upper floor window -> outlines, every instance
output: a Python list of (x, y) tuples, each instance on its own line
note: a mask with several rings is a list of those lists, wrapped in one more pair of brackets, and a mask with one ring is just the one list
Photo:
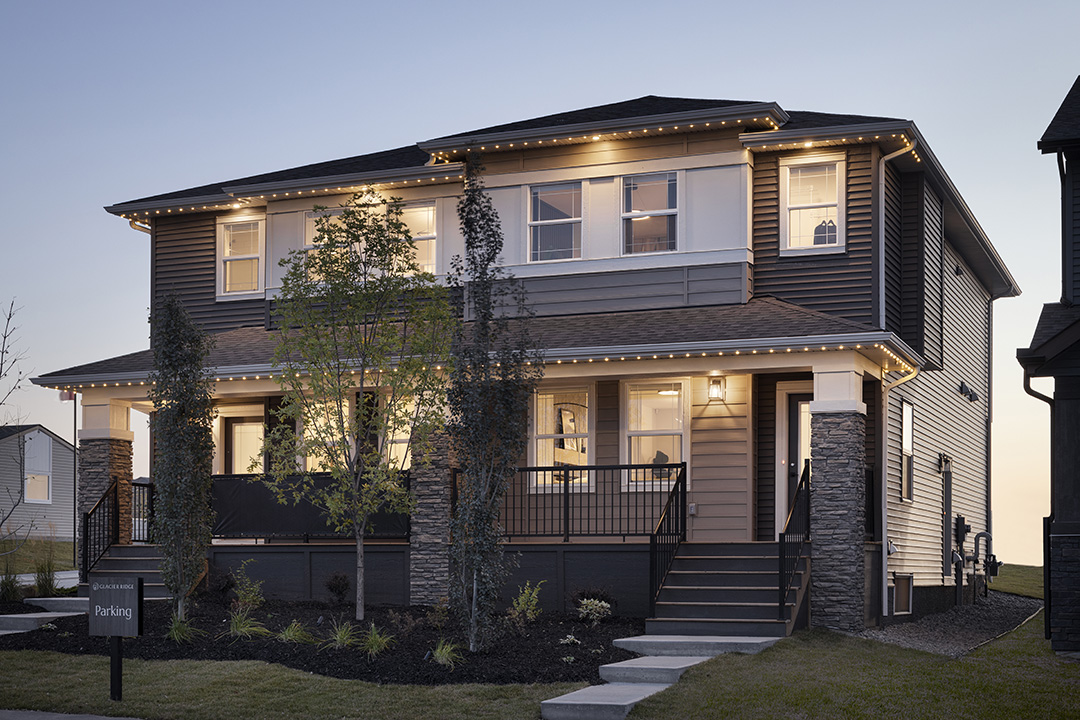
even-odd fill
[(674, 172), (623, 177), (623, 232), (624, 254), (673, 251), (677, 250), (678, 205), (677, 200), (677, 176)]
[(34, 431), (25, 436), (23, 451), (24, 477), (24, 500), (29, 503), (51, 503), (52, 442), (50, 437), (39, 431)]
[(218, 251), (219, 295), (259, 293), (262, 289), (262, 266), (265, 246), (264, 223), (263, 219), (227, 219), (218, 221)]
[(436, 272), (436, 237), (435, 202), (405, 205), (402, 209), (402, 220), (408, 227), (414, 244), (416, 261), (421, 271), (433, 274)]
[(535, 187), (531, 187), (529, 223), (530, 247), (530, 260), (534, 262), (550, 260), (573, 259), (581, 257), (582, 183), (575, 182)]
[(798, 253), (835, 252), (844, 250), (844, 187), (845, 163), (843, 154), (814, 155), (785, 158), (780, 161), (780, 196), (781, 200), (780, 219), (781, 249)]

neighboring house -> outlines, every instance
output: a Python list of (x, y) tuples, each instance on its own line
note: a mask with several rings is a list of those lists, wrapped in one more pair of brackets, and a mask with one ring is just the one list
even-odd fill
[[(1080, 86), (1078, 77), (1038, 144), (1042, 153), (1056, 153), (1061, 182), (1062, 224), (1062, 293), (1060, 302), (1045, 304), (1029, 347), (1017, 349), (1017, 357), (1025, 372), (1025, 388), (1030, 394), (1047, 402), (1051, 408), (1051, 515), (1044, 521), (1044, 567), (1047, 637), (1056, 651), (1080, 651), (1080, 550), (1080, 441), (1080, 254)], [(1033, 390), (1029, 382), (1032, 377), (1054, 377), (1054, 390), (1052, 399)]]
[[(219, 489), (219, 537), (210, 557), (225, 565), (258, 551), (274, 591), (317, 595), (330, 568), (347, 568), (348, 545), (317, 543), (298, 515), (257, 504), (226, 476), (244, 472), (279, 390), (271, 380), (272, 306), (284, 256), (313, 242), (314, 204), (333, 207), (362, 187), (402, 199), (422, 264), (441, 277), (464, 247), (455, 210), (466, 153), (482, 152), (487, 187), (507, 236), (503, 264), (525, 283), (536, 317), (533, 332), (545, 349), (545, 377), (534, 398), (528, 456), (507, 497), (503, 517), (509, 547), (521, 555), (515, 581), (548, 579), (543, 598), (555, 608), (582, 586), (608, 586), (625, 613), (655, 612), (653, 631), (758, 632), (739, 618), (798, 618), (822, 625), (855, 629), (951, 605), (972, 583), (972, 564), (953, 565), (955, 517), (963, 516), (975, 532), (990, 530), (991, 303), (1020, 290), (913, 122), (909, 120), (786, 110), (776, 103), (647, 97), (433, 139), (411, 146), (144, 198), (106, 208), (151, 236), (151, 303), (175, 291), (198, 323), (217, 336), (210, 360), (216, 383)], [(83, 404), (81, 509), (93, 504), (110, 482), (110, 467), (130, 467), (130, 410), (150, 412), (145, 386), (152, 355), (145, 351), (45, 374), (34, 383), (79, 391)], [(411, 477), (419, 505), (408, 526), (371, 542), (369, 596), (376, 602), (433, 603), (446, 594), (450, 466), (444, 453)], [(778, 556), (805, 515), (804, 461), (812, 459), (812, 572), (794, 572), (791, 592), (780, 591)], [(224, 539), (246, 534), (238, 506), (251, 516), (273, 516), (271, 545), (228, 546)], [(713, 585), (725, 582), (751, 587), (758, 594), (730, 604)], [(671, 576), (662, 578), (684, 528)]]
[(75, 484), (74, 471), (74, 446), (40, 424), (0, 426), (0, 519), (14, 507), (2, 530), (4, 534), (12, 533), (22, 537), (28, 532), (31, 537), (71, 541), (73, 537)]

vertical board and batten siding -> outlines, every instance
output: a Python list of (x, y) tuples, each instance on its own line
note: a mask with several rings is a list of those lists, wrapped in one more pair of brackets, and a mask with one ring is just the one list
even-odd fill
[(752, 386), (752, 377), (748, 375), (728, 375), (726, 389), (726, 399), (722, 401), (708, 399), (708, 377), (691, 378), (691, 408), (689, 482), (690, 502), (697, 503), (697, 515), (689, 520), (689, 539), (700, 541), (745, 541), (754, 539), (753, 528)]
[(748, 299), (747, 265), (733, 264), (690, 266), (609, 272), (560, 275), (522, 279), (532, 309), (538, 315), (561, 315), (741, 303)]
[(265, 300), (260, 298), (218, 302), (216, 298), (216, 217), (209, 213), (189, 215), (156, 219), (153, 224), (151, 301), (155, 304), (170, 293), (177, 293), (196, 324), (210, 332), (265, 325)]
[(772, 296), (815, 310), (876, 326), (874, 291), (874, 155), (870, 145), (847, 148), (845, 230), (845, 253), (815, 256), (781, 257), (779, 232), (780, 186), (779, 155), (758, 155), (755, 159), (753, 186), (753, 245), (754, 251), (753, 284), (755, 293)]
[(901, 337), (926, 360), (930, 369), (940, 368), (942, 361), (943, 305), (943, 273), (944, 233), (942, 202), (925, 181), (923, 174), (905, 174), (903, 178), (904, 204), (903, 245), (902, 310)]
[[(943, 505), (943, 484), (938, 468), (939, 452), (952, 457), (952, 513), (966, 516), (975, 533), (986, 529), (987, 457), (989, 450), (986, 428), (988, 413), (989, 381), (988, 349), (990, 340), (989, 295), (953, 249), (946, 244), (943, 281), (945, 300), (943, 369), (924, 372), (889, 393), (888, 404), (887, 453), (888, 535), (902, 550), (889, 558), (889, 573), (913, 574), (917, 586), (952, 584), (951, 576), (943, 576), (942, 519)], [(905, 399), (914, 405), (914, 500), (901, 500), (900, 454), (901, 432), (901, 404)], [(979, 399), (972, 403), (958, 392), (961, 381), (978, 394)], [(961, 275), (954, 274), (953, 267), (960, 267)], [(965, 550), (972, 550), (970, 538)]]
[(1069, 153), (1067, 157), (1067, 170), (1063, 192), (1065, 203), (1065, 215), (1063, 219), (1065, 226), (1064, 279), (1063, 285), (1068, 298), (1072, 303), (1080, 302), (1080, 180), (1078, 180), (1076, 168), (1080, 167), (1080, 155)]
[[(39, 431), (39, 436), (52, 443), (50, 477), (51, 503), (35, 503), (23, 502), (16, 506), (5, 524), (5, 529), (11, 531), (21, 527), (20, 534), (25, 532), (32, 522), (31, 536), (35, 537), (47, 537), (69, 541), (73, 538), (74, 482), (74, 452), (68, 445), (54, 438), (48, 433)], [(22, 490), (23, 480), (23, 469), (20, 461), (19, 436), (12, 436), (0, 442), (0, 496), (7, 505), (9, 497), (18, 497)]]
[(884, 237), (885, 241), (884, 258), (885, 329), (902, 335), (903, 319), (903, 277), (904, 247), (903, 243), (904, 211), (904, 198), (901, 175), (892, 164), (886, 162), (884, 174)]

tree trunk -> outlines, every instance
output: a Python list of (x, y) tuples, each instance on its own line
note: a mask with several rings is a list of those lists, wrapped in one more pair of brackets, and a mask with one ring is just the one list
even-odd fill
[(356, 606), (355, 619), (358, 621), (364, 621), (364, 599), (365, 595), (364, 580), (364, 554), (363, 539), (364, 533), (358, 524), (354, 523), (354, 535), (356, 543), (356, 576), (355, 580), (356, 592)]
[(186, 619), (186, 604), (184, 595), (177, 598), (176, 613), (178, 619), (182, 621)]
[(480, 649), (478, 639), (479, 631), (478, 622), (479, 624), (478, 591), (478, 570), (474, 569), (473, 573), (472, 594), (472, 599), (470, 611), (469, 642), (469, 648), (471, 652), (476, 652)]

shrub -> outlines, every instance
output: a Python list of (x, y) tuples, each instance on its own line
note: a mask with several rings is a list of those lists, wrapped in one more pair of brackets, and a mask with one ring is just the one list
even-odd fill
[(341, 649), (351, 647), (357, 644), (359, 640), (357, 629), (350, 621), (340, 622), (334, 618), (331, 625), (331, 631), (329, 637), (323, 642), (322, 647), (331, 647), (337, 649)]
[(368, 654), (369, 659), (373, 659), (379, 654), (389, 648), (392, 644), (394, 639), (393, 635), (381, 633), (373, 622), (364, 636), (360, 638), (359, 647)]
[(250, 578), (246, 571), (246, 566), (255, 560), (247, 559), (241, 563), (240, 567), (232, 571), (232, 576), (234, 580), (236, 597), (234, 604), (237, 608), (249, 610), (259, 608), (265, 601), (261, 588), (263, 583)]
[(527, 623), (535, 620), (542, 612), (539, 606), (539, 596), (540, 588), (547, 581), (541, 581), (534, 587), (527, 581), (524, 588), (518, 586), (519, 593), (514, 599), (508, 613), (509, 619), (520, 627)]
[(35, 572), (35, 591), (38, 597), (52, 597), (56, 595), (57, 590), (56, 585), (55, 566), (50, 549), (48, 556), (43, 560), (37, 564)]
[(436, 604), (428, 609), (426, 615), (426, 620), (436, 629), (441, 631), (446, 624), (449, 618), (449, 601), (447, 597), (442, 597)]
[(448, 668), (452, 671), (457, 663), (462, 662), (463, 658), (458, 644), (441, 637), (432, 653), (432, 657), (435, 662), (440, 665)]
[(238, 639), (250, 639), (269, 636), (270, 632), (261, 622), (251, 617), (249, 608), (241, 607), (230, 612), (228, 629), (225, 634)]
[(570, 603), (573, 607), (578, 607), (583, 599), (593, 599), (606, 602), (613, 611), (618, 605), (617, 600), (608, 588), (603, 586), (586, 586), (577, 589), (569, 595)]
[(568, 645), (579, 645), (582, 643), (572, 634), (568, 634), (566, 637), (559, 641), (559, 644)]
[(205, 634), (204, 631), (192, 626), (187, 619), (182, 619), (174, 612), (167, 631), (164, 637), (178, 644), (192, 642), (195, 637)]
[(611, 606), (605, 601), (592, 598), (584, 598), (578, 604), (578, 609), (579, 619), (589, 622), (593, 627), (612, 614)]
[(409, 634), (421, 622), (412, 615), (406, 611), (399, 612), (392, 609), (387, 612), (387, 620), (397, 631), (403, 635)]
[(351, 585), (349, 577), (345, 573), (337, 572), (332, 574), (326, 579), (325, 584), (326, 589), (330, 592), (337, 604), (344, 604), (346, 603)]
[(22, 594), (19, 582), (17, 576), (12, 569), (10, 558), (5, 557), (3, 561), (3, 569), (0, 573), (0, 601), (9, 602), (19, 602), (22, 598)]
[(316, 638), (297, 620), (293, 620), (290, 624), (278, 633), (277, 639), (282, 642), (296, 644), (313, 644), (317, 642)]

